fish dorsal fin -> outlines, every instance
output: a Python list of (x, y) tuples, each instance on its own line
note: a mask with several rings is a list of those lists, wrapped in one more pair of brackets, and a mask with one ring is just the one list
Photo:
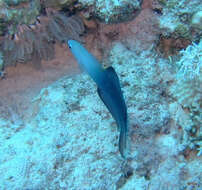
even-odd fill
[[(100, 98), (103, 102), (109, 111), (113, 118), (113, 113), (112, 115), (113, 112), (112, 107), (109, 105), (108, 104), (107, 98), (108, 99), (107, 95), (108, 97), (107, 93), (98, 87), (97, 90), (97, 92)], [(118, 124), (117, 127), (119, 128)], [(115, 117), (114, 119), (116, 119)]]
[(108, 106), (106, 99), (105, 101), (105, 96), (106, 96), (105, 92), (98, 87), (97, 90), (97, 92), (100, 98), (108, 109), (110, 110), (108, 111), (111, 111), (109, 107)]

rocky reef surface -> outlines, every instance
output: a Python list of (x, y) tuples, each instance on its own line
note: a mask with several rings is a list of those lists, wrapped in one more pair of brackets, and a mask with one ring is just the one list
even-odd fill
[[(42, 65), (36, 71), (29, 69), (29, 64), (14, 65), (17, 58), (9, 57), (10, 53), (4, 51), (2, 42), (0, 48), (0, 90), (0, 190), (95, 190), (128, 190), (132, 189), (141, 190), (202, 190), (202, 130), (201, 123), (202, 113), (201, 109), (202, 105), (202, 77), (201, 4), (200, 0), (191, 1), (185, 0), (172, 1), (154, 0), (135, 1), (125, 0), (108, 0), (100, 1), (90, 0), (36, 1), (18, 0), (12, 1), (0, 0), (0, 30), (1, 40), (9, 39), (11, 46), (5, 46), (11, 50), (13, 41), (26, 59), (19, 59), (25, 63), (29, 60), (33, 65), (38, 63), (31, 52), (38, 52), (37, 56)], [(106, 67), (112, 65), (118, 74), (128, 109), (129, 124), (128, 139), (128, 156), (125, 161), (121, 157), (118, 148), (119, 132), (115, 122), (97, 94), (97, 87), (88, 75), (84, 73), (64, 76), (64, 73), (72, 72), (71, 67), (74, 63), (66, 47), (62, 44), (64, 40), (75, 36), (79, 39), (83, 32), (86, 47), (95, 54), (102, 58), (100, 62)], [(41, 44), (29, 38), (33, 33), (38, 40), (38, 35), (45, 34)], [(10, 105), (10, 95), (15, 91), (16, 97)], [(39, 92), (31, 95), (31, 91), (36, 88), (38, 82)], [(47, 57), (48, 47), (52, 49), (51, 56)], [(47, 78), (51, 77), (52, 81), (43, 85)], [(16, 106), (20, 98), (20, 112)], [(63, 77), (59, 74), (58, 67), (63, 71)], [(19, 38), (26, 46), (19, 45)], [(5, 93), (8, 87), (14, 88)], [(25, 87), (20, 90), (19, 83)], [(29, 102), (23, 107), (23, 101)], [(26, 75), (33, 75), (30, 79)], [(6, 62), (11, 58), (11, 63)]]
[(136, 13), (137, 15), (138, 10), (140, 10), (141, 6), (140, 6), (142, 1), (140, 0), (127, 1), (127, 0), (83, 0), (79, 0), (79, 1), (83, 7), (91, 8), (92, 11), (90, 13), (94, 15), (102, 21), (103, 21), (106, 23), (117, 23), (130, 20), (135, 17)]
[(168, 83), (175, 79), (175, 74), (168, 60), (156, 57), (152, 49), (142, 52), (128, 50), (122, 43), (116, 43), (112, 49), (108, 61), (112, 63), (119, 76), (128, 108), (130, 124), (129, 136), (130, 152), (128, 161), (122, 160), (118, 150), (118, 131), (115, 123), (108, 111), (97, 95), (95, 83), (84, 73), (71, 78), (65, 77), (46, 88), (42, 89), (39, 95), (34, 98), (30, 109), (23, 121), (17, 118), (9, 121), (1, 117), (1, 132), (0, 144), (1, 160), (0, 171), (1, 177), (0, 189), (116, 189), (127, 189), (134, 188), (155, 190), (174, 189), (179, 190), (183, 187), (189, 189), (194, 188), (198, 190), (201, 188), (201, 157), (197, 157), (197, 151), (186, 138), (190, 134), (185, 130), (191, 121), (190, 115), (184, 111), (182, 105), (168, 94)]
[(202, 23), (202, 14), (201, 1), (199, 0), (192, 1), (186, 0), (179, 0), (181, 1), (171, 0), (168, 1), (164, 0), (158, 0), (160, 3), (162, 7), (162, 15), (160, 18), (160, 28), (164, 29), (164, 35), (168, 36), (170, 35), (174, 35), (177, 37), (182, 37), (187, 38), (193, 40), (198, 40), (200, 39), (202, 35), (201, 31)]

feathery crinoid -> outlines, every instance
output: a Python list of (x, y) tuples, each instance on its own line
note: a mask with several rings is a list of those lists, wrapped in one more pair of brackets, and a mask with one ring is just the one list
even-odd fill
[(82, 20), (77, 16), (67, 17), (64, 13), (54, 12), (52, 13), (48, 13), (47, 16), (41, 16), (38, 20), (35, 25), (28, 26), (24, 24), (18, 26), (17, 31), (13, 36), (9, 35), (5, 36), (1, 44), (2, 48), (2, 51), (4, 55), (4, 60), (5, 66), (11, 65), (15, 65), (18, 63), (25, 63), (32, 60), (39, 66), (42, 60), (49, 60), (54, 58), (54, 43), (61, 43), (68, 39), (73, 39), (80, 40), (80, 36), (84, 31), (84, 26)]
[(18, 28), (18, 32), (13, 36), (7, 36), (5, 40), (3, 41), (2, 48), (4, 55), (5, 59), (4, 61), (6, 66), (10, 65), (14, 65), (17, 63), (26, 63), (26, 62), (31, 60), (34, 55), (38, 57), (39, 59), (39, 63), (37, 64), (40, 64), (40, 60), (44, 59), (45, 60), (53, 58), (49, 56), (55, 55), (54, 54), (53, 42), (52, 44), (51, 41), (48, 41), (44, 30), (43, 32), (43, 27), (41, 28), (36, 28), (35, 30), (25, 25), (19, 25)]
[(80, 40), (80, 36), (84, 31), (84, 26), (82, 21), (79, 17), (75, 16), (68, 17), (63, 14), (59, 13), (55, 13), (48, 17), (51, 17), (50, 21), (48, 24), (47, 29), (52, 37), (57, 41), (62, 42), (65, 40), (70, 39)]

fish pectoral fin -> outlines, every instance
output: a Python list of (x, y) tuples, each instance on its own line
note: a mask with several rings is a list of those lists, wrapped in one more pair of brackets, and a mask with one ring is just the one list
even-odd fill
[(110, 80), (114, 82), (113, 83), (116, 87), (117, 90), (122, 94), (119, 80), (118, 76), (115, 71), (113, 67), (109, 66), (111, 67), (107, 67), (109, 68), (105, 69), (105, 72), (107, 72), (107, 74)]
[(105, 92), (98, 87), (97, 90), (97, 92), (100, 98), (103, 102), (110, 112), (111, 112), (111, 108), (109, 106), (107, 102), (107, 96), (106, 92)]
[[(97, 92), (100, 98), (103, 102), (107, 108), (114, 119), (116, 120), (112, 114), (113, 112), (111, 106), (109, 106), (109, 104), (107, 100), (108, 98), (108, 94), (104, 91), (98, 87), (97, 90)], [(120, 131), (120, 127), (117, 123), (117, 127), (118, 131)]]

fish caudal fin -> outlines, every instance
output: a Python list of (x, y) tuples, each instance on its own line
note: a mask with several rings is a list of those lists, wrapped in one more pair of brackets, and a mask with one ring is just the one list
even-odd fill
[(121, 156), (125, 159), (126, 159), (127, 153), (127, 127), (121, 127), (120, 129), (119, 144), (119, 149)]

